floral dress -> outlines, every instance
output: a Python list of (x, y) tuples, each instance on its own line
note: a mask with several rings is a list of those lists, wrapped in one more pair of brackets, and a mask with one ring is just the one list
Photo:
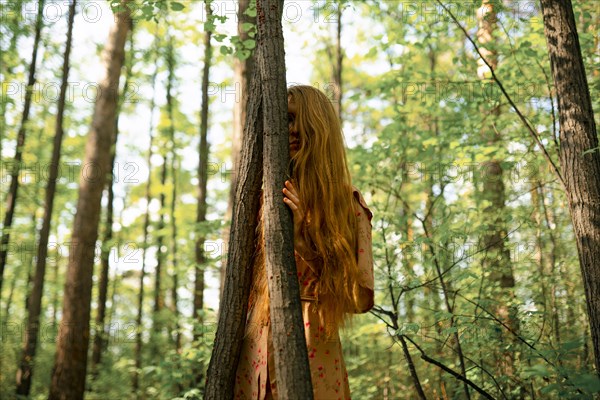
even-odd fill
[[(296, 253), (296, 262), (300, 287), (300, 294), (306, 341), (314, 396), (314, 400), (350, 400), (350, 394), (347, 371), (345, 366), (339, 334), (336, 332), (335, 337), (326, 337), (323, 327), (320, 323), (315, 304), (315, 292), (317, 276), (309, 264)], [(274, 364), (271, 325), (267, 324), (261, 328), (256, 337), (249, 337), (244, 340), (237, 369), (233, 398), (241, 400), (277, 400), (277, 383)], [(357, 207), (358, 231), (358, 248), (357, 259), (361, 277), (360, 285), (364, 288), (363, 297), (359, 303), (365, 305), (362, 310), (357, 310), (357, 313), (365, 313), (373, 307), (374, 297), (374, 283), (371, 238), (371, 225), (372, 213), (367, 206), (360, 192), (354, 187), (354, 200), (362, 207)]]

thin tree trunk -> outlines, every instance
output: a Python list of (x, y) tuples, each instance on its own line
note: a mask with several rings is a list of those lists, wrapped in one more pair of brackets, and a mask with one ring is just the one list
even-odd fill
[(53, 209), (61, 152), (63, 133), (63, 121), (70, 63), (70, 57), (74, 20), (76, 9), (76, 0), (73, 0), (69, 8), (69, 14), (67, 36), (63, 60), (62, 79), (60, 92), (58, 101), (54, 141), (48, 181), (46, 189), (43, 221), (39, 236), (36, 261), (35, 274), (33, 281), (33, 288), (28, 298), (28, 309), (27, 326), (24, 339), (23, 348), (20, 364), (16, 377), (16, 395), (29, 396), (37, 345), (42, 299), (44, 286), (49, 236), (51, 225)]
[(575, 235), (584, 287), (592, 341), (595, 357), (596, 373), (600, 375), (600, 201), (600, 152), (598, 148), (598, 139), (589, 90), (571, 2), (570, 0), (541, 0), (545, 34), (549, 50), (550, 62), (558, 101), (560, 128), (560, 146), (559, 157), (567, 191), (567, 197)]
[[(211, 38), (212, 34), (211, 30), (206, 30), (204, 37), (204, 64), (202, 82), (202, 96), (199, 152), (198, 171), (197, 206), (196, 223), (199, 225), (206, 221), (207, 204), (206, 201), (207, 197), (208, 165), (209, 146), (207, 141), (208, 123), (208, 114), (209, 102), (208, 95), (209, 75), (211, 66), (212, 56)], [(206, 263), (206, 259), (203, 248), (205, 239), (204, 234), (200, 234), (197, 239), (195, 245), (195, 279), (193, 309), (193, 316), (200, 327), (194, 330), (194, 341), (203, 336), (203, 319), (202, 314), (204, 299), (203, 295), (204, 291), (204, 271)], [(209, 19), (212, 15), (212, 12), (209, 1), (205, 3), (206, 12)]]
[(283, 34), (281, 20), (283, 0), (257, 0), (258, 38), (258, 51), (257, 63), (262, 82), (261, 91), (263, 96), (264, 140), (263, 146), (264, 196), (263, 222), (264, 226), (266, 272), (269, 277), (268, 282), (271, 330), (274, 349), (279, 349), (274, 354), (274, 365), (277, 376), (278, 395), (285, 399), (313, 399), (313, 393), (300, 300), (300, 292), (294, 255), (292, 214), (282, 200), (281, 191), (285, 184), (289, 161), (289, 144), (287, 116), (287, 96)]
[(164, 230), (165, 226), (166, 188), (166, 183), (168, 163), (168, 158), (166, 150), (161, 151), (163, 162), (161, 167), (160, 184), (161, 191), (159, 196), (160, 204), (159, 219), (157, 229), (157, 262), (155, 272), (154, 301), (153, 312), (153, 332), (158, 333), (161, 331), (162, 327), (161, 315), (159, 315), (164, 305), (164, 299), (162, 286), (163, 264), (165, 257), (165, 253), (162, 249), (165, 235)]
[[(556, 236), (553, 229), (555, 219), (554, 210), (556, 209), (551, 203), (550, 207), (545, 206), (547, 197), (545, 194), (544, 187), (539, 181), (538, 183), (540, 194), (540, 200), (550, 240), (550, 250), (547, 258), (545, 258), (547, 266), (547, 273), (552, 279), (550, 288), (551, 306), (551, 317), (552, 329), (554, 336), (555, 346), (559, 346), (561, 341), (560, 336), (560, 327), (559, 323), (560, 317), (560, 311), (557, 299), (558, 288), (556, 283), (560, 278), (556, 271), (557, 267), (556, 258), (557, 249), (558, 245)], [(566, 326), (575, 326), (575, 320)], [(568, 300), (566, 304), (575, 304)], [(572, 310), (572, 307), (568, 307), (568, 310)], [(567, 289), (567, 298), (569, 297)], [(568, 286), (567, 282), (564, 286)]]
[(142, 324), (143, 312), (144, 290), (144, 281), (146, 274), (146, 253), (148, 246), (148, 241), (150, 221), (150, 212), (149, 207), (151, 199), (152, 166), (151, 162), (153, 154), (153, 140), (154, 142), (153, 126), (156, 104), (155, 105), (156, 82), (158, 71), (159, 48), (160, 44), (158, 37), (158, 24), (155, 31), (154, 47), (156, 58), (155, 63), (156, 67), (151, 78), (152, 90), (152, 96), (150, 104), (149, 135), (149, 144), (147, 160), (147, 164), (149, 172), (145, 190), (145, 194), (146, 208), (144, 217), (143, 232), (143, 239), (142, 266), (140, 274), (136, 322), (136, 342), (134, 358), (135, 358), (135, 368), (132, 381), (133, 392), (139, 397), (139, 374), (142, 364), (142, 332), (143, 328)]
[[(79, 196), (72, 234), (69, 260), (64, 291), (62, 321), (58, 337), (55, 361), (49, 395), (50, 400), (83, 398), (86, 377), (89, 336), (90, 306), (95, 246), (98, 234), (102, 192), (106, 181), (106, 175), (110, 170), (110, 151), (114, 130), (114, 122), (117, 106), (117, 92), (125, 52), (124, 47), (130, 24), (129, 11), (125, 10), (117, 13), (104, 51), (105, 75), (100, 84), (100, 88), (95, 106), (94, 115), (88, 138), (80, 183)], [(128, 0), (123, 0), (122, 5), (127, 7)]]
[(32, 53), (32, 60), (29, 69), (28, 81), (20, 127), (17, 136), (17, 141), (15, 150), (14, 163), (11, 174), (11, 181), (6, 200), (6, 211), (2, 227), (2, 236), (0, 240), (0, 296), (1, 298), (4, 269), (6, 265), (9, 247), (11, 229), (15, 211), (19, 185), (19, 173), (26, 136), (26, 126), (29, 119), (33, 89), (36, 81), (36, 70), (37, 56), (43, 23), (43, 16), (44, 0), (38, 0), (38, 12), (36, 20), (35, 36)]
[[(248, 92), (250, 79), (253, 74), (255, 56), (253, 52), (247, 59), (243, 60), (236, 58), (234, 60), (234, 80), (236, 97), (236, 101), (234, 105), (233, 116), (232, 158), (232, 163), (230, 187), (228, 205), (225, 216), (225, 221), (231, 221), (234, 197), (237, 184), (237, 177), (240, 166), (240, 154), (243, 141), (243, 133), (245, 124), (247, 107), (249, 96)], [(238, 22), (237, 27), (240, 40), (248, 40), (250, 37), (243, 25), (246, 23), (256, 24), (256, 18), (245, 14), (250, 4), (250, 0), (239, 0), (239, 6), (237, 14)], [(222, 248), (221, 255), (220, 284), (220, 300), (222, 297), (226, 273), (227, 257), (227, 251)], [(223, 232), (223, 241), (224, 245), (229, 243), (230, 228), (227, 225)]]
[(231, 232), (230, 231), (225, 282), (220, 304), (216, 336), (208, 368), (204, 400), (218, 399), (227, 400), (232, 399), (236, 372), (242, 345), (242, 340), (245, 331), (255, 246), (255, 236), (259, 206), (263, 167), (262, 102), (259, 73), (255, 68), (252, 78), (248, 101), (247, 116), (245, 120), (241, 155), (235, 189), (235, 196), (233, 204)]
[[(31, 252), (27, 252), (31, 257), (25, 260), (22, 265), (27, 267), (25, 268), (21, 268), (22, 272), (25, 276), (23, 277), (25, 281), (25, 294), (24, 309), (28, 311), (29, 300), (32, 290), (31, 291), (33, 279), (32, 274), (33, 256)], [(10, 315), (10, 310), (12, 305), (14, 293), (16, 288), (16, 284), (20, 277), (19, 274), (16, 274), (11, 281), (11, 285), (9, 290), (9, 294), (6, 300), (5, 309), (5, 314), (6, 316), (4, 320), (7, 321)], [(35, 232), (37, 229), (37, 217), (35, 212), (31, 216), (31, 232)]]
[[(13, 77), (14, 69), (18, 64), (14, 62), (10, 62), (11, 55), (18, 53), (17, 46), (20, 37), (22, 36), (20, 23), (22, 20), (20, 10), (21, 12), (21, 3), (14, 2), (10, 3), (3, 3), (3, 7), (4, 17), (3, 22), (8, 26), (12, 26), (17, 28), (11, 31), (10, 43), (8, 47), (4, 52), (0, 52), (0, 73), (8, 83)], [(6, 110), (8, 102), (7, 96), (3, 96), (0, 99), (0, 153), (2, 155), (3, 143), (6, 133)], [(0, 197), (0, 201), (4, 201), (4, 199)], [(8, 57), (4, 58), (6, 54)]]
[(168, 30), (167, 59), (168, 74), (167, 91), (167, 110), (169, 122), (169, 136), (171, 164), (170, 167), (171, 171), (172, 187), (170, 213), (171, 235), (171, 250), (173, 274), (172, 299), (172, 310), (174, 314), (175, 324), (175, 348), (179, 353), (180, 347), (180, 336), (178, 319), (179, 315), (177, 302), (178, 300), (177, 292), (178, 284), (177, 261), (178, 252), (177, 241), (177, 229), (175, 211), (176, 211), (177, 191), (177, 161), (175, 135), (173, 95), (172, 94), (175, 75), (175, 64), (173, 42), (173, 37)]
[[(112, 248), (113, 232), (112, 228), (114, 208), (113, 204), (114, 200), (113, 176), (112, 172), (114, 168), (119, 130), (118, 123), (122, 105), (117, 110), (115, 121), (115, 131), (111, 150), (110, 173), (107, 174), (107, 185), (108, 195), (107, 210), (105, 224), (105, 233), (102, 243), (100, 273), (98, 288), (97, 312), (95, 322), (96, 334), (94, 338), (92, 357), (92, 370), (95, 375), (98, 364), (101, 362), (102, 353), (107, 342), (105, 328), (106, 303), (108, 290), (110, 252)], [(130, 51), (129, 60), (125, 74), (125, 81), (123, 89), (123, 100), (127, 94), (133, 61), (133, 52), (134, 48), (133, 39), (133, 29), (129, 33), (130, 37), (129, 50)]]
[[(489, 202), (488, 206), (483, 209), (484, 218), (488, 223), (488, 227), (483, 237), (483, 245), (486, 250), (482, 265), (484, 275), (488, 274), (493, 293), (491, 297), (497, 302), (494, 310), (500, 320), (506, 323), (514, 332), (518, 332), (518, 321), (514, 304), (514, 292), (515, 282), (509, 248), (505, 247), (506, 227), (503, 219), (506, 214), (505, 207), (505, 190), (501, 160), (493, 159), (484, 164), (483, 186), (480, 196), (482, 200)], [(482, 4), (477, 13), (479, 28), (477, 34), (481, 54), (495, 71), (498, 67), (498, 59), (497, 50), (489, 48), (494, 41), (494, 32), (497, 26), (497, 13), (491, 0), (482, 0)], [(501, 114), (500, 105), (495, 105), (489, 114), (493, 122), (484, 130), (484, 140), (487, 146), (499, 147), (501, 143), (501, 137), (495, 125), (498, 118)], [(499, 373), (506, 376), (514, 376), (514, 352), (510, 350), (503, 350), (498, 356)], [(478, 74), (480, 79), (485, 80), (489, 69), (480, 57), (478, 61)], [(513, 340), (514, 336), (507, 337), (505, 333), (500, 333), (499, 341)]]
[(397, 335), (398, 338), (402, 346), (404, 356), (406, 360), (409, 367), (409, 372), (416, 390), (419, 399), (423, 400), (427, 399), (425, 395), (415, 368), (414, 364), (403, 335)]
[(342, 21), (342, 12), (343, 0), (338, 0), (337, 9), (337, 22), (336, 26), (337, 30), (336, 41), (336, 61), (334, 71), (334, 83), (336, 91), (336, 97), (334, 100), (334, 106), (337, 112), (340, 122), (341, 127), (343, 120), (342, 111), (342, 100), (343, 96), (342, 85), (342, 78), (343, 56), (341, 44)]
[(177, 292), (179, 284), (178, 265), (177, 259), (178, 253), (177, 237), (178, 233), (176, 222), (176, 218), (177, 184), (177, 171), (179, 167), (179, 161), (173, 149), (171, 173), (173, 177), (173, 183), (171, 209), (170, 211), (171, 217), (171, 225), (172, 259), (173, 276), (172, 297), (172, 308), (174, 320), (175, 340), (174, 340), (176, 352), (181, 353), (181, 335), (179, 321), (180, 314), (178, 306), (178, 294)]

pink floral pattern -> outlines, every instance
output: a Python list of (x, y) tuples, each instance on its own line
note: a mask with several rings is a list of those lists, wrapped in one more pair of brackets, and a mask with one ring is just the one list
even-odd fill
[[(329, 338), (325, 336), (324, 328), (320, 323), (314, 300), (315, 286), (318, 278), (309, 265), (296, 254), (296, 262), (301, 294), (302, 313), (305, 324), (305, 335), (315, 400), (327, 400), (332, 399), (347, 400), (351, 399), (347, 372), (343, 357), (342, 348), (338, 332), (334, 337)], [(274, 367), (271, 326), (268, 324), (262, 327), (257, 337), (249, 337), (244, 341), (236, 374), (234, 398), (241, 400), (277, 400), (277, 382)], [(370, 305), (367, 309), (357, 310), (358, 314), (366, 312), (373, 306), (374, 282), (371, 237), (371, 224), (372, 214), (358, 189), (354, 187), (354, 199), (364, 212), (357, 212), (358, 226), (358, 242), (357, 261), (362, 274), (361, 286), (368, 289), (362, 294), (367, 297), (363, 303)], [(270, 385), (270, 392), (267, 394), (267, 381)]]

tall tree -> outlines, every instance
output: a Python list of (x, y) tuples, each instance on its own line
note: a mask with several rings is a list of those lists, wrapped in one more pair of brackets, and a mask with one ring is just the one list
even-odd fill
[[(283, 0), (257, 0), (257, 22), (258, 34), (255, 70), (251, 85), (245, 126), (243, 147), (233, 212), (233, 217), (225, 284), (219, 315), (215, 344), (208, 368), (205, 399), (231, 399), (246, 320), (250, 287), (261, 179), (263, 168), (267, 172), (264, 195), (265, 201), (265, 234), (267, 274), (275, 279), (269, 283), (270, 306), (274, 348), (283, 350), (275, 353), (275, 367), (278, 375), (278, 387), (283, 398), (312, 399), (313, 394), (300, 304), (299, 289), (293, 252), (293, 227), (290, 213), (280, 199), (289, 160), (289, 143), (287, 123), (287, 97), (282, 25)], [(269, 112), (263, 112), (263, 105)]]
[[(164, 297), (162, 285), (163, 265), (166, 255), (163, 249), (163, 245), (165, 234), (166, 191), (168, 163), (168, 153), (166, 147), (161, 149), (162, 162), (160, 178), (160, 192), (159, 196), (160, 202), (159, 219), (156, 232), (157, 238), (156, 260), (154, 294), (153, 317), (153, 332), (158, 333), (162, 328), (162, 322), (160, 313), (164, 305)], [(167, 146), (169, 142), (167, 138)]]
[(343, 96), (342, 81), (343, 55), (341, 43), (342, 23), (342, 16), (344, 0), (338, 0), (336, 10), (336, 44), (335, 61), (333, 71), (333, 78), (335, 90), (334, 106), (338, 114), (341, 124), (343, 120), (342, 117), (342, 100)]
[(600, 201), (600, 153), (589, 88), (585, 70), (571, 0), (541, 0), (545, 34), (549, 51), (550, 61), (558, 102), (560, 129), (560, 144), (559, 157), (566, 188), (566, 192), (576, 240), (580, 265), (584, 286), (597, 374), (600, 374)]
[[(209, 100), (208, 95), (209, 75), (211, 66), (212, 52), (211, 39), (212, 33), (211, 29), (205, 29), (204, 40), (204, 63), (202, 81), (202, 99), (200, 117), (200, 135), (198, 169), (197, 206), (196, 220), (197, 226), (206, 221), (207, 203), (208, 160), (209, 148), (207, 137), (208, 129), (208, 118)], [(204, 271), (206, 262), (206, 258), (203, 250), (205, 238), (204, 234), (199, 234), (196, 240), (195, 247), (195, 275), (193, 309), (193, 317), (201, 326), (203, 322), (202, 314), (204, 299)], [(208, 0), (205, 1), (206, 12), (208, 21), (211, 22), (212, 16), (211, 2)], [(198, 339), (202, 334), (202, 330), (195, 329), (194, 334), (194, 339)], [(208, 22), (205, 27), (209, 26)]]
[(153, 128), (156, 105), (155, 101), (156, 85), (156, 80), (158, 72), (158, 64), (160, 43), (157, 24), (155, 30), (153, 51), (156, 56), (155, 63), (155, 68), (151, 78), (152, 94), (150, 102), (149, 135), (149, 144), (147, 157), (148, 177), (145, 188), (145, 199), (146, 207), (144, 215), (143, 229), (142, 256), (142, 265), (139, 280), (139, 288), (137, 302), (136, 331), (136, 343), (134, 355), (134, 359), (135, 367), (132, 380), (132, 385), (133, 391), (139, 397), (139, 375), (142, 365), (142, 347), (143, 343), (142, 338), (143, 328), (142, 324), (143, 316), (144, 292), (144, 282), (146, 275), (146, 260), (150, 223), (150, 203), (152, 198), (151, 194), (153, 146), (154, 138)]
[(16, 378), (16, 394), (28, 396), (30, 391), (38, 337), (42, 298), (44, 285), (50, 228), (52, 217), (61, 153), (62, 141), (64, 133), (63, 124), (66, 96), (68, 85), (68, 78), (70, 66), (70, 57), (74, 19), (76, 11), (76, 0), (70, 3), (67, 33), (63, 62), (61, 87), (57, 107), (55, 132), (49, 178), (46, 189), (43, 221), (39, 236), (35, 272), (32, 290), (28, 297), (28, 310), (27, 325), (20, 365)]
[(94, 114), (88, 138), (79, 186), (79, 195), (71, 239), (70, 254), (64, 290), (62, 320), (57, 341), (56, 353), (49, 395), (49, 400), (83, 398), (87, 367), (87, 358), (89, 338), (90, 305), (95, 247), (98, 236), (102, 192), (106, 181), (106, 174), (110, 172), (110, 151), (114, 134), (114, 124), (118, 100), (115, 94), (119, 87), (119, 81), (124, 60), (126, 38), (131, 24), (130, 14), (128, 6), (129, 0), (123, 0), (119, 11), (115, 13), (115, 23), (112, 25), (103, 55), (105, 75), (101, 81), (95, 105)]
[(96, 333), (95, 333), (92, 356), (92, 369), (93, 373), (99, 363), (100, 365), (103, 350), (106, 343), (105, 321), (106, 313), (106, 305), (108, 290), (110, 261), (110, 253), (113, 246), (113, 231), (112, 227), (114, 220), (114, 178), (112, 172), (114, 168), (116, 156), (116, 152), (119, 133), (119, 118), (122, 108), (124, 100), (127, 95), (132, 71), (134, 46), (133, 37), (133, 27), (129, 33), (130, 37), (129, 44), (129, 54), (123, 89), (123, 96), (116, 112), (114, 137), (112, 143), (111, 150), (110, 171), (107, 175), (107, 184), (108, 197), (105, 220), (105, 229), (100, 258), (100, 270), (98, 286), (98, 290), (97, 311), (95, 321)]
[(168, 39), (166, 60), (167, 59), (168, 76), (167, 89), (167, 108), (170, 149), (170, 171), (172, 182), (170, 213), (171, 237), (171, 251), (173, 282), (171, 291), (172, 295), (172, 309), (174, 316), (175, 329), (174, 338), (176, 350), (180, 351), (181, 339), (178, 323), (179, 314), (178, 307), (178, 297), (177, 295), (178, 283), (177, 259), (178, 255), (176, 214), (177, 188), (177, 179), (178, 161), (176, 152), (177, 146), (175, 135), (175, 126), (174, 107), (173, 88), (175, 77), (175, 64), (174, 41), (169, 24), (167, 27), (167, 35)]
[[(484, 219), (487, 225), (483, 239), (483, 247), (486, 249), (482, 265), (484, 275), (488, 277), (492, 295), (495, 302), (494, 310), (500, 319), (516, 333), (518, 329), (518, 325), (514, 301), (514, 292), (515, 282), (509, 248), (506, 245), (507, 231), (504, 220), (506, 215), (505, 198), (504, 173), (501, 159), (493, 158), (483, 164), (482, 189), (479, 194), (481, 200), (486, 201), (488, 205), (483, 208)], [(497, 10), (493, 0), (482, 0), (482, 4), (477, 13), (478, 23), (477, 37), (482, 55), (495, 71), (498, 67), (498, 53), (494, 46), (494, 33), (497, 27)], [(491, 123), (483, 129), (483, 145), (497, 147), (501, 146), (502, 137), (496, 125), (501, 112), (500, 104), (494, 104), (490, 110), (483, 110), (482, 115), (491, 115)], [(512, 376), (514, 372), (513, 350), (505, 350), (499, 356), (498, 365), (502, 376)], [(480, 56), (477, 61), (479, 78), (484, 81), (489, 78), (489, 68)], [(504, 334), (500, 341), (512, 340), (513, 335)]]
[(12, 227), (16, 205), (19, 185), (19, 173), (23, 156), (23, 150), (26, 138), (27, 123), (29, 119), (33, 89), (36, 82), (36, 71), (37, 57), (43, 24), (43, 11), (45, 0), (39, 0), (37, 4), (38, 10), (36, 19), (35, 32), (31, 61), (29, 68), (29, 74), (20, 126), (17, 136), (13, 166), (11, 173), (11, 181), (6, 200), (6, 210), (3, 222), (0, 243), (0, 298), (2, 291), (3, 275), (7, 260), (10, 237), (10, 231)]
[(285, 184), (289, 161), (289, 145), (286, 77), (284, 43), (281, 18), (283, 7), (283, 0), (257, 0), (258, 36), (258, 51), (257, 63), (260, 73), (264, 112), (264, 140), (263, 145), (264, 197), (263, 223), (265, 242), (265, 260), (269, 294), (270, 318), (272, 333), (273, 347), (280, 350), (274, 352), (274, 362), (277, 375), (277, 384), (279, 396), (288, 399), (313, 399), (313, 393), (300, 300), (300, 292), (294, 255), (293, 225), (291, 212), (281, 200), (281, 191)]
[[(247, 107), (249, 96), (249, 83), (253, 74), (254, 64), (254, 51), (247, 58), (243, 59), (235, 57), (234, 62), (234, 84), (236, 96), (233, 112), (233, 130), (231, 152), (232, 168), (228, 204), (225, 216), (225, 221), (230, 221), (232, 216), (233, 203), (237, 182), (237, 177), (240, 164), (240, 154), (243, 141), (243, 135), (246, 117)], [(256, 17), (251, 16), (248, 11), (250, 6), (251, 0), (240, 0), (238, 3), (237, 18), (238, 24), (237, 23), (238, 36), (242, 42), (250, 39), (250, 26), (256, 26)], [(226, 273), (227, 257), (227, 251), (222, 251), (222, 259), (220, 273), (220, 298), (222, 298), (223, 291)], [(229, 240), (230, 229), (228, 225), (223, 232), (223, 243), (227, 244)]]
[(220, 303), (216, 336), (208, 368), (205, 389), (205, 400), (220, 399), (232, 399), (235, 380), (235, 374), (241, 350), (247, 314), (255, 246), (255, 238), (263, 169), (262, 100), (258, 70), (255, 69), (251, 82), (242, 145), (240, 161), (233, 205), (231, 230), (229, 238), (226, 277)]

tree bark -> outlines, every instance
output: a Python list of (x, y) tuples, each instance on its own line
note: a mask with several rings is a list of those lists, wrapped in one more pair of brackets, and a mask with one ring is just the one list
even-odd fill
[(598, 138), (589, 91), (571, 0), (541, 0), (545, 34), (549, 51), (551, 67), (558, 101), (560, 128), (560, 147), (559, 156), (567, 190), (567, 197), (575, 235), (584, 287), (592, 341), (595, 357), (596, 372), (600, 375), (600, 180), (600, 152), (598, 148)]
[[(107, 176), (107, 189), (108, 193), (107, 210), (105, 224), (105, 233), (102, 242), (100, 273), (98, 287), (98, 291), (97, 312), (95, 322), (96, 333), (94, 339), (92, 358), (92, 370), (95, 374), (97, 365), (101, 362), (102, 353), (107, 342), (105, 329), (106, 303), (108, 291), (109, 275), (109, 264), (110, 252), (112, 248), (113, 233), (112, 226), (114, 218), (114, 191), (113, 184), (114, 180), (112, 172), (114, 168), (119, 130), (118, 124), (121, 106), (116, 112), (115, 125), (115, 132), (111, 149), (110, 173)], [(123, 100), (127, 94), (132, 67), (134, 46), (133, 41), (133, 30), (129, 31), (130, 39), (129, 44), (130, 56), (126, 71), (125, 82), (123, 88)]]
[(133, 375), (132, 384), (133, 392), (137, 394), (139, 389), (139, 374), (142, 364), (142, 332), (143, 328), (142, 324), (143, 312), (144, 290), (144, 281), (146, 274), (146, 253), (148, 246), (148, 241), (150, 221), (150, 214), (149, 205), (151, 201), (152, 163), (151, 162), (153, 154), (153, 143), (154, 139), (153, 126), (155, 111), (156, 78), (158, 73), (158, 67), (159, 49), (160, 43), (158, 33), (158, 24), (155, 31), (154, 48), (156, 56), (155, 64), (156, 66), (151, 79), (152, 91), (152, 97), (150, 103), (149, 136), (149, 145), (147, 158), (148, 174), (148, 179), (146, 183), (145, 192), (146, 209), (145, 211), (143, 229), (143, 239), (142, 266), (140, 274), (136, 322), (136, 343), (134, 356), (135, 360), (135, 370)]
[(39, 0), (38, 5), (38, 10), (32, 54), (32, 60), (29, 69), (28, 81), (20, 127), (17, 136), (13, 168), (11, 174), (11, 181), (6, 200), (6, 211), (2, 227), (2, 236), (0, 240), (0, 298), (2, 292), (3, 276), (9, 250), (10, 234), (15, 211), (19, 185), (19, 173), (21, 165), (26, 136), (26, 126), (29, 118), (33, 88), (36, 82), (36, 70), (37, 56), (43, 23), (43, 16), (44, 0)]
[(16, 379), (16, 394), (28, 396), (30, 392), (39, 328), (39, 323), (45, 276), (48, 245), (57, 180), (61, 153), (62, 139), (64, 134), (63, 121), (70, 63), (70, 57), (74, 20), (76, 9), (76, 0), (73, 0), (69, 8), (69, 14), (67, 36), (63, 60), (62, 80), (58, 102), (53, 148), (48, 181), (46, 189), (43, 221), (39, 236), (37, 251), (36, 264), (32, 290), (28, 297), (28, 307), (27, 327), (25, 335), (21, 360)]
[(255, 69), (251, 83), (248, 100), (247, 117), (245, 121), (241, 155), (233, 205), (231, 232), (230, 231), (225, 283), (219, 309), (219, 314), (215, 340), (211, 357), (207, 372), (204, 400), (220, 399), (229, 400), (233, 398), (233, 390), (235, 383), (235, 376), (242, 345), (242, 339), (245, 332), (253, 262), (256, 245), (255, 240), (263, 170), (262, 99), (260, 88), (259, 72)]
[[(225, 216), (226, 221), (231, 221), (235, 190), (237, 183), (237, 177), (239, 168), (241, 148), (243, 141), (243, 133), (245, 124), (247, 107), (249, 96), (248, 91), (250, 87), (249, 83), (253, 73), (255, 56), (253, 52), (246, 60), (234, 59), (234, 81), (236, 97), (233, 113), (232, 157), (232, 163), (231, 176), (228, 206)], [(237, 14), (238, 22), (238, 35), (242, 41), (249, 39), (250, 37), (247, 31), (243, 28), (244, 23), (249, 23), (256, 24), (256, 18), (245, 14), (250, 4), (250, 0), (239, 0), (239, 6)], [(220, 300), (222, 297), (226, 273), (227, 257), (227, 251), (222, 250), (221, 255), (220, 284)], [(229, 243), (230, 228), (226, 227), (223, 232), (223, 244)]]
[[(197, 207), (196, 223), (199, 225), (206, 221), (207, 203), (206, 204), (207, 194), (208, 168), (209, 145), (207, 140), (209, 99), (208, 95), (209, 75), (211, 66), (212, 56), (211, 38), (212, 34), (211, 30), (206, 30), (204, 37), (204, 62), (202, 82), (202, 94), (199, 153), (198, 170)], [(197, 239), (195, 245), (195, 282), (193, 308), (193, 316), (198, 322), (201, 330), (195, 329), (194, 336), (195, 341), (204, 334), (202, 329), (203, 319), (201, 313), (203, 309), (204, 277), (204, 271), (206, 263), (206, 258), (204, 252), (204, 246), (205, 238), (204, 234), (200, 234)], [(212, 12), (209, 1), (205, 3), (206, 12), (209, 19), (212, 16)]]
[(307, 352), (293, 244), (293, 228), (292, 213), (282, 200), (282, 189), (285, 185), (289, 161), (289, 139), (287, 117), (287, 94), (284, 43), (281, 20), (283, 0), (257, 0), (258, 36), (258, 52), (257, 62), (261, 78), (261, 91), (263, 96), (264, 120), (263, 166), (264, 174), (264, 200), (263, 223), (264, 227), (266, 271), (268, 278), (270, 314), (278, 392), (282, 399), (313, 399), (313, 392)]
[(98, 235), (102, 191), (106, 181), (106, 174), (110, 172), (110, 149), (113, 136), (117, 104), (117, 92), (125, 52), (124, 47), (130, 24), (129, 12), (127, 8), (128, 0), (123, 0), (122, 5), (126, 8), (115, 14), (115, 24), (112, 26), (104, 53), (105, 75), (100, 84), (92, 124), (88, 138), (80, 182), (79, 196), (72, 234), (69, 260), (64, 291), (62, 320), (57, 341), (56, 353), (49, 396), (50, 400), (83, 398), (86, 377), (89, 334), (90, 306), (95, 245)]

